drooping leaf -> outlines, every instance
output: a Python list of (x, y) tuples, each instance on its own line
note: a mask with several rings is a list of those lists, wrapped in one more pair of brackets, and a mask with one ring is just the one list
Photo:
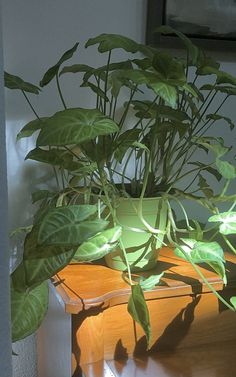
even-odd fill
[(16, 76), (13, 75), (6, 72), (4, 72), (4, 83), (6, 88), (13, 89), (18, 89), (28, 93), (39, 94), (40, 92), (40, 88), (32, 84), (21, 79), (20, 77)]
[(128, 149), (132, 146), (135, 141), (137, 141), (139, 135), (141, 131), (140, 129), (129, 129), (131, 130), (127, 130), (120, 135), (116, 140), (114, 157), (121, 163), (124, 156)]
[(38, 240), (39, 244), (48, 245), (74, 246), (78, 246), (97, 233), (105, 229), (108, 223), (101, 219), (89, 220), (89, 217), (95, 213), (97, 209), (95, 205), (72, 205), (70, 206), (63, 206), (50, 210), (41, 223), (38, 235)]
[(104, 33), (88, 40), (85, 46), (86, 48), (93, 45), (98, 44), (98, 51), (102, 53), (105, 52), (110, 51), (114, 49), (120, 48), (128, 52), (134, 53), (138, 51), (139, 49), (139, 44), (131, 39), (121, 35), (115, 34), (106, 34)]
[(220, 261), (214, 262), (210, 262), (208, 261), (207, 263), (217, 274), (223, 281), (226, 286), (227, 282), (227, 279), (225, 267), (224, 263)]
[(219, 172), (224, 178), (228, 179), (232, 179), (236, 178), (236, 167), (227, 161), (224, 161), (218, 158), (216, 160), (216, 165)]
[(47, 70), (42, 79), (40, 82), (40, 86), (42, 87), (48, 85), (51, 81), (58, 73), (61, 65), (66, 61), (72, 57), (77, 48), (79, 43), (76, 43), (73, 47), (65, 52), (58, 61), (57, 63)]
[(21, 139), (22, 138), (28, 137), (32, 136), (35, 132), (41, 129), (44, 125), (45, 120), (49, 118), (44, 117), (46, 118), (36, 119), (26, 124), (20, 131), (17, 135), (17, 141)]
[(28, 336), (35, 332), (37, 330), (45, 316), (48, 306), (48, 284), (49, 283), (45, 282), (31, 290), (27, 290), (23, 292), (18, 292), (12, 286), (11, 293), (11, 312), (12, 334), (12, 342), (15, 342)]
[(141, 326), (145, 333), (147, 340), (148, 345), (149, 345), (151, 338), (151, 331), (149, 314), (147, 306), (141, 286), (138, 284), (136, 285), (132, 285), (131, 288), (132, 292), (128, 302), (128, 311), (133, 319)]
[(38, 190), (36, 191), (31, 194), (32, 200), (32, 202), (33, 204), (41, 200), (50, 198), (57, 195), (56, 192), (52, 192), (48, 190)]
[(73, 156), (67, 151), (58, 149), (54, 149), (46, 150), (38, 148), (36, 148), (29, 152), (25, 158), (26, 159), (30, 159), (36, 161), (41, 162), (52, 165), (53, 166), (58, 166), (62, 168), (70, 171), (74, 171), (80, 168), (80, 164), (75, 161), (73, 161)]
[(217, 169), (213, 168), (213, 167), (200, 162), (190, 162), (189, 164), (191, 165), (198, 166), (201, 171), (203, 170), (208, 172), (208, 173), (212, 175), (219, 181), (221, 180), (222, 176), (218, 171)]
[(168, 82), (164, 82), (152, 81), (153, 82), (149, 82), (148, 86), (150, 86), (156, 94), (157, 94), (173, 108), (177, 107), (176, 106), (177, 100), (177, 90), (175, 86), (174, 85), (170, 85)]
[(106, 230), (98, 234), (82, 244), (77, 250), (72, 260), (81, 261), (93, 261), (99, 259), (103, 257), (113, 250), (116, 245), (118, 240), (120, 237), (122, 232), (122, 228), (120, 226), (116, 226), (116, 227)]
[(37, 139), (37, 146), (43, 146), (47, 145), (52, 146), (60, 146), (76, 144), (77, 145), (90, 140), (94, 139), (98, 136), (103, 135), (107, 135), (112, 133), (118, 131), (118, 127), (114, 121), (104, 115), (99, 111), (95, 109), (90, 109), (77, 108), (73, 109), (68, 109), (58, 112), (51, 117), (46, 119)]
[(163, 25), (156, 29), (156, 31), (165, 34), (176, 34), (181, 40), (184, 44), (188, 52), (190, 59), (190, 63), (194, 65), (197, 63), (198, 58), (199, 54), (199, 50), (198, 47), (193, 44), (189, 38), (179, 31), (176, 30), (169, 26), (165, 25)]
[(227, 153), (230, 149), (229, 147), (225, 147), (223, 144), (223, 140), (219, 138), (218, 139), (214, 138), (206, 137), (202, 137), (194, 140), (196, 144), (202, 145), (204, 147), (208, 150), (212, 151), (218, 158), (221, 157)]
[(87, 82), (92, 75), (93, 75), (100, 78), (105, 80), (106, 79), (106, 75), (105, 74), (108, 69), (108, 72), (120, 70), (132, 69), (132, 64), (130, 60), (125, 60), (127, 61), (123, 61), (112, 63), (110, 63), (109, 66), (105, 65), (101, 67), (95, 68), (92, 69), (86, 72), (83, 78), (84, 82)]
[(32, 229), (25, 237), (23, 258), (21, 262), (14, 271), (11, 276), (14, 289), (18, 291), (23, 291), (34, 288), (46, 280), (51, 278), (71, 261), (76, 249), (71, 247), (51, 246), (42, 246), (38, 244), (38, 232), (39, 226), (35, 225)]
[(208, 114), (206, 117), (206, 119), (211, 119), (215, 121), (219, 120), (223, 120), (226, 121), (229, 125), (232, 131), (235, 126), (235, 125), (229, 117), (226, 117), (219, 114)]
[(109, 99), (106, 95), (104, 91), (99, 87), (92, 83), (88, 81), (84, 82), (81, 86), (82, 87), (87, 87), (91, 89), (95, 94), (102, 98), (107, 102), (109, 101)]
[(154, 275), (152, 275), (147, 278), (142, 278), (140, 282), (140, 284), (141, 288), (145, 291), (153, 290), (160, 282), (161, 279), (164, 274), (164, 272), (160, 273), (162, 274)]
[(213, 190), (211, 188), (204, 177), (201, 175), (199, 175), (199, 180), (198, 185), (200, 189), (205, 195), (208, 198), (212, 197), (214, 194)]

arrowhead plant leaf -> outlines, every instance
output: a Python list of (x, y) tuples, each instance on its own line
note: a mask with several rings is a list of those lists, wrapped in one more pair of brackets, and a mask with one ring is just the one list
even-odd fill
[(59, 112), (44, 121), (44, 126), (41, 130), (37, 139), (37, 146), (52, 146), (77, 145), (96, 138), (97, 136), (108, 135), (118, 130), (118, 127), (115, 122), (106, 116), (103, 115), (99, 110), (93, 109), (88, 109), (76, 108), (74, 109), (67, 109)]
[(19, 292), (14, 289), (14, 287), (11, 288), (11, 305), (12, 327), (12, 342), (15, 342), (28, 336), (35, 332), (37, 330), (45, 316), (48, 306), (48, 285), (47, 281), (38, 286), (31, 290), (27, 290), (23, 292)]
[(150, 344), (151, 336), (150, 320), (147, 306), (141, 286), (139, 284), (135, 285), (131, 285), (131, 295), (128, 302), (128, 311), (133, 319), (141, 326), (145, 333), (147, 340), (148, 345)]

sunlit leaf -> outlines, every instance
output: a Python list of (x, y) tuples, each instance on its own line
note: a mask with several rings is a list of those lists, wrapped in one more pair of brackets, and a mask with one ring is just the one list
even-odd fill
[(116, 227), (106, 230), (98, 234), (82, 244), (77, 250), (73, 258), (74, 260), (79, 261), (91, 261), (99, 259), (103, 257), (113, 250), (116, 245), (118, 240), (120, 237), (122, 232), (122, 228), (120, 226), (116, 226)]
[(155, 286), (159, 284), (162, 277), (163, 277), (164, 273), (165, 272), (160, 273), (162, 274), (152, 275), (147, 278), (142, 277), (140, 283), (141, 288), (145, 291), (152, 290), (156, 287)]
[(224, 178), (228, 179), (232, 179), (236, 178), (236, 167), (227, 161), (223, 161), (218, 158), (216, 160), (216, 165), (219, 172)]
[(232, 212), (225, 212), (221, 213), (218, 215), (211, 216), (208, 220), (210, 222), (220, 222), (222, 223), (219, 228), (220, 233), (226, 235), (232, 234), (236, 234), (236, 212), (230, 211)]
[(128, 302), (128, 311), (133, 319), (142, 327), (145, 333), (147, 339), (148, 345), (149, 345), (151, 338), (151, 331), (149, 314), (147, 306), (141, 286), (138, 284), (136, 285), (132, 285), (131, 288), (132, 292)]

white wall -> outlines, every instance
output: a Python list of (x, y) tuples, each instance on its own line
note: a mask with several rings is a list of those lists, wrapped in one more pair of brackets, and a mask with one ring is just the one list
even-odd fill
[[(87, 39), (101, 33), (120, 33), (144, 43), (146, 11), (146, 0), (31, 0), (3, 0), (3, 30), (5, 67), (10, 73), (18, 75), (31, 82), (38, 83), (46, 69), (55, 63), (63, 52), (74, 45), (77, 40), (81, 43), (76, 61), (95, 65), (100, 62), (94, 60), (94, 49), (90, 48), (85, 52), (81, 47)], [(29, 120), (34, 118), (23, 98), (19, 93), (7, 90), (6, 95), (7, 119), (7, 134), (8, 156), (10, 222), (11, 228), (23, 224), (30, 218), (32, 211), (30, 203), (30, 193), (37, 185), (44, 172), (30, 162), (23, 162), (25, 154), (31, 146), (30, 141), (22, 141), (16, 145), (15, 138), (18, 130)], [(58, 97), (54, 95), (54, 83), (39, 98), (32, 96), (33, 102), (40, 115), (53, 114), (61, 106)], [(75, 106), (85, 106), (90, 104), (90, 97), (86, 90), (80, 91), (75, 80), (72, 76), (69, 87), (62, 80), (62, 86), (68, 101)], [(15, 377), (35, 377), (34, 356), (31, 352), (31, 360), (24, 359), (24, 353), (30, 355), (30, 349), (26, 353), (24, 348), (19, 348), (21, 363), (14, 369)], [(223, 69), (236, 75), (236, 68), (234, 62), (236, 58), (236, 54), (229, 56), (222, 55), (218, 56), (223, 62)], [(231, 100), (225, 110), (226, 114), (236, 120), (236, 106)], [(28, 341), (28, 345), (33, 344)]]
[[(80, 48), (87, 39), (104, 32), (111, 33), (120, 33), (144, 43), (144, 32), (146, 13), (146, 0), (25, 0), (18, 1), (12, 0), (3, 0), (3, 28), (5, 68), (8, 72), (18, 75), (31, 82), (38, 83), (46, 69), (53, 65), (64, 51), (73, 46), (77, 40), (81, 43)], [(37, 187), (38, 181), (45, 173), (28, 161), (24, 163), (24, 157), (32, 145), (29, 141), (25, 140), (16, 145), (15, 138), (18, 130), (28, 121), (34, 118), (32, 114), (20, 93), (7, 90), (6, 95), (7, 138), (8, 154), (9, 196), (9, 215), (11, 228), (27, 223), (32, 213), (32, 208), (30, 204), (30, 192)], [(19, 354), (18, 358), (14, 357), (14, 377), (36, 377), (36, 363), (34, 349), (35, 345), (33, 337), (14, 347)], [(49, 89), (45, 91), (45, 96), (38, 98), (31, 97), (40, 115), (47, 114), (53, 114), (61, 105), (53, 90), (55, 86), (51, 85)], [(69, 87), (62, 84), (66, 96), (74, 106), (85, 106), (91, 101), (88, 92), (79, 90), (73, 76)], [(94, 59), (93, 48), (88, 49), (85, 53), (81, 47), (77, 56), (84, 62), (93, 65), (99, 64)]]
[[(7, 211), (7, 180), (6, 157), (5, 123), (4, 114), (4, 97), (3, 74), (3, 70), (2, 41), (1, 21), (0, 24), (0, 162), (0, 216), (1, 220), (0, 227), (0, 301), (0, 359), (1, 377), (11, 377), (12, 373), (11, 361), (11, 357), (10, 312), (9, 287), (9, 258), (7, 236), (7, 224), (8, 220)], [(1, 20), (1, 3), (0, 5), (0, 22)]]

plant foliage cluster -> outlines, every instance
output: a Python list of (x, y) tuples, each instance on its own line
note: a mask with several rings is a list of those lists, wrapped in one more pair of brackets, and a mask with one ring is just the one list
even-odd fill
[[(176, 255), (189, 261), (202, 279), (229, 308), (235, 310), (235, 299), (226, 302), (205, 279), (198, 267), (199, 263), (205, 262), (227, 283), (224, 253), (216, 238), (220, 235), (234, 253), (235, 247), (227, 235), (236, 234), (236, 213), (234, 209), (236, 203), (235, 183), (236, 167), (226, 159), (231, 147), (224, 145), (225, 127), (234, 130), (234, 122), (220, 112), (228, 98), (236, 95), (236, 78), (221, 70), (220, 64), (200, 50), (183, 34), (176, 32), (181, 39), (187, 54), (178, 58), (164, 51), (138, 43), (124, 36), (103, 34), (88, 40), (85, 47), (97, 46), (98, 52), (107, 56), (107, 63), (100, 67), (93, 67), (83, 64), (66, 65), (68, 60), (77, 52), (78, 43), (64, 53), (57, 63), (44, 74), (39, 87), (5, 72), (5, 84), (8, 89), (20, 89), (34, 113), (36, 118), (24, 126), (17, 136), (17, 140), (37, 134), (35, 147), (25, 158), (51, 165), (58, 186), (56, 191), (42, 190), (33, 193), (32, 201), (39, 204), (32, 227), (25, 237), (23, 260), (12, 274), (12, 300), (13, 342), (30, 334), (39, 326), (47, 309), (48, 293), (47, 280), (71, 261), (88, 262), (102, 258), (118, 244), (126, 257), (126, 252), (121, 241), (122, 226), (116, 216), (120, 198), (140, 198), (137, 214), (143, 223), (143, 230), (151, 235), (153, 248), (172, 243)], [(151, 335), (148, 313), (143, 292), (159, 283), (161, 276), (153, 276), (146, 281), (133, 283), (129, 265), (126, 264), (131, 286), (131, 296), (128, 306), (129, 313), (143, 328), (149, 341)], [(64, 75), (74, 75), (74, 80), (81, 79), (81, 86), (89, 89), (94, 97), (94, 108), (70, 108), (63, 95), (60, 80)], [(63, 109), (47, 117), (41, 117), (30, 102), (29, 95), (39, 95), (42, 88), (50, 84), (55, 79)], [(164, 216), (165, 222), (157, 221), (158, 226), (154, 228), (143, 215), (142, 206), (146, 197), (158, 197), (164, 203), (165, 213), (157, 213), (157, 220)], [(197, 221), (190, 219), (185, 206), (185, 200), (194, 202), (208, 210), (210, 227), (205, 227)], [(120, 48), (128, 56), (125, 60), (113, 61), (113, 52)], [(184, 220), (180, 226), (173, 211), (176, 206), (182, 211)], [(222, 134), (218, 138), (210, 133), (218, 123)], [(175, 31), (163, 26), (160, 31), (164, 33)], [(221, 208), (223, 203), (226, 209), (222, 212)]]

